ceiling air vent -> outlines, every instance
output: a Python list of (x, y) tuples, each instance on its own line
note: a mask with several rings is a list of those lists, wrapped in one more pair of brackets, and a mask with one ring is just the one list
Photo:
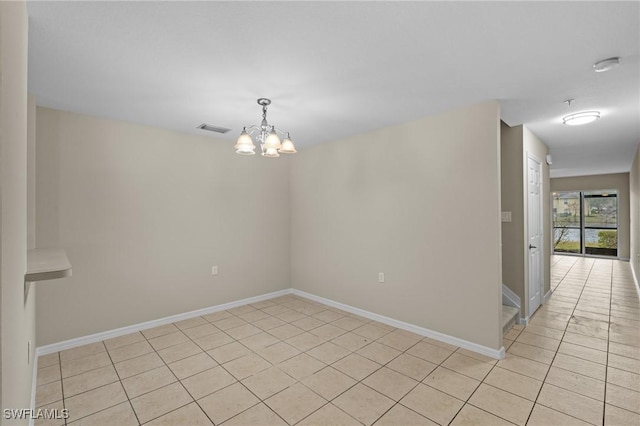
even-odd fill
[(197, 128), (204, 130), (223, 134), (229, 132), (231, 129), (211, 125), (204, 123), (200, 125)]

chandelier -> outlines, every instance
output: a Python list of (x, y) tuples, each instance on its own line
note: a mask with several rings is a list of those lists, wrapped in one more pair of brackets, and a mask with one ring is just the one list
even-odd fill
[[(256, 146), (252, 137), (253, 134), (261, 148), (263, 157), (279, 157), (280, 153), (292, 154), (297, 152), (291, 139), (288, 132), (283, 132), (274, 126), (269, 124), (267, 120), (267, 106), (271, 104), (271, 100), (266, 98), (258, 98), (257, 103), (262, 106), (262, 121), (260, 125), (252, 125), (244, 128), (235, 145), (236, 153), (243, 155), (254, 155)], [(277, 133), (286, 136), (282, 142)]]

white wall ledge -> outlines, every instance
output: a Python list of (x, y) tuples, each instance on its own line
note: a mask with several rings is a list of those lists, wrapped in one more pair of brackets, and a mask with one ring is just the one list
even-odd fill
[(64, 249), (58, 248), (41, 248), (27, 251), (27, 270), (25, 274), (25, 282), (33, 282), (49, 280), (72, 276), (72, 267)]

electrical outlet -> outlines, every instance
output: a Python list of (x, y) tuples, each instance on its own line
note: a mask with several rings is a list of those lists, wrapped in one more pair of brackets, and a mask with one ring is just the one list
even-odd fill
[(218, 266), (212, 266), (211, 274), (214, 275), (218, 275)]
[(378, 279), (379, 283), (384, 283), (385, 281), (385, 277), (383, 272), (379, 272), (379, 274)]

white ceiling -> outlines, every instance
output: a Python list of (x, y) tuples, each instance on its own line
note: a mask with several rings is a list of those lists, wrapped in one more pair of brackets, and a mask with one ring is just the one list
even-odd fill
[[(36, 95), (38, 105), (166, 128), (221, 137), (195, 128), (203, 122), (234, 129), (222, 138), (232, 143), (243, 126), (259, 122), (258, 96), (272, 98), (268, 121), (290, 132), (298, 147), (329, 141), (495, 98), (501, 101), (502, 119), (510, 125), (525, 124), (549, 146), (553, 156), (552, 177), (628, 171), (640, 137), (640, 2), (109, 2), (29, 2), (29, 90)], [(603, 112), (601, 120), (578, 128), (561, 125), (561, 117), (571, 112), (593, 109)], [(607, 73), (594, 73), (592, 63), (613, 56), (621, 56), (621, 66)], [(571, 108), (562, 103), (567, 98), (577, 99)]]

